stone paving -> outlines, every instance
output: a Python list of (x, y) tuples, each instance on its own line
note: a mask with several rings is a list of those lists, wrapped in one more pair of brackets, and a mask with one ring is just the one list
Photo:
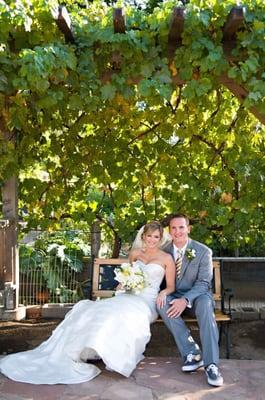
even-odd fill
[(0, 374), (0, 400), (120, 400), (226, 400), (265, 400), (265, 361), (245, 360), (222, 360), (220, 365), (224, 379), (224, 385), (219, 388), (213, 388), (207, 384), (203, 368), (191, 374), (181, 373), (181, 359), (173, 357), (147, 357), (139, 365), (130, 378), (125, 378), (116, 373), (105, 370), (102, 362), (97, 365), (103, 370), (100, 375), (92, 381), (74, 385), (33, 385), (14, 382)]

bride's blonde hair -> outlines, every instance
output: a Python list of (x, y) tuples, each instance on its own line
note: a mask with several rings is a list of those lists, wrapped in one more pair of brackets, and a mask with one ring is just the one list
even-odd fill
[(132, 245), (131, 249), (140, 249), (145, 247), (144, 241), (143, 239), (144, 235), (148, 233), (149, 232), (153, 232), (156, 230), (158, 230), (160, 234), (160, 240), (159, 247), (161, 248), (163, 247), (172, 241), (172, 239), (168, 232), (164, 231), (163, 227), (161, 223), (157, 221), (151, 221), (146, 224), (140, 228)]
[(160, 240), (163, 236), (163, 228), (160, 222), (156, 221), (152, 221), (148, 223), (144, 226), (144, 228), (141, 237), (143, 240), (143, 236), (149, 232), (154, 232), (155, 230), (159, 230), (160, 236)]

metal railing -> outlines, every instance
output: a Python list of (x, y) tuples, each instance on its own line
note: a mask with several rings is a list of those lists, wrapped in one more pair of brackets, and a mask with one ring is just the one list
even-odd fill
[(220, 260), (222, 264), (223, 283), (225, 289), (232, 288), (234, 296), (231, 300), (231, 308), (236, 310), (240, 308), (252, 308), (258, 310), (265, 306), (265, 293), (264, 289), (265, 277), (265, 257), (223, 257), (214, 259)]
[[(21, 244), (19, 254), (20, 260), (19, 283), (19, 304), (28, 305), (42, 305), (46, 303), (75, 303), (80, 299), (89, 297), (89, 286), (91, 285), (90, 266), (90, 260), (89, 256), (85, 256), (78, 246), (72, 244), (77, 242), (73, 233), (67, 244), (62, 232), (56, 234), (54, 239), (49, 237), (49, 233), (42, 232), (32, 238), (32, 243)], [(43, 241), (40, 246), (36, 246), (36, 241)]]
[[(54, 268), (49, 261), (45, 271), (46, 275), (50, 275), (50, 287), (46, 287), (43, 276), (43, 271), (39, 269), (35, 269), (31, 267), (28, 268), (27, 272), (20, 273), (20, 281), (19, 304), (30, 305), (49, 303), (76, 303), (81, 297), (81, 290), (80, 275), (71, 269), (67, 269), (62, 265), (64, 264), (58, 265)], [(45, 261), (47, 262), (47, 257)]]

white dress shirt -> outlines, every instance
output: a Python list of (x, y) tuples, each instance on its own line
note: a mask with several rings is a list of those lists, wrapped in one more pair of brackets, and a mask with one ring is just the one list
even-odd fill
[(179, 248), (174, 244), (173, 243), (174, 255), (174, 260), (176, 261), (178, 257), (179, 252), (181, 251), (182, 257), (182, 259), (184, 255), (188, 244), (187, 242), (184, 246), (185, 247)]

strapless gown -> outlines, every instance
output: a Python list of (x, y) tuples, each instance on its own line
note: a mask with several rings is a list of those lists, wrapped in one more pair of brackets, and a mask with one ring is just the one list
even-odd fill
[(157, 318), (155, 302), (164, 274), (164, 268), (158, 264), (151, 263), (147, 265), (138, 260), (137, 263), (147, 275), (148, 286), (137, 295), (121, 293), (112, 298), (96, 301), (84, 300), (77, 303), (53, 332), (50, 338), (34, 349), (27, 351), (9, 355), (0, 360), (0, 371), (12, 380), (34, 384), (68, 384), (79, 383), (91, 380), (101, 372), (99, 368), (86, 360), (95, 356), (102, 359), (106, 367), (128, 377), (144, 357), (143, 352), (151, 337), (150, 324)]

